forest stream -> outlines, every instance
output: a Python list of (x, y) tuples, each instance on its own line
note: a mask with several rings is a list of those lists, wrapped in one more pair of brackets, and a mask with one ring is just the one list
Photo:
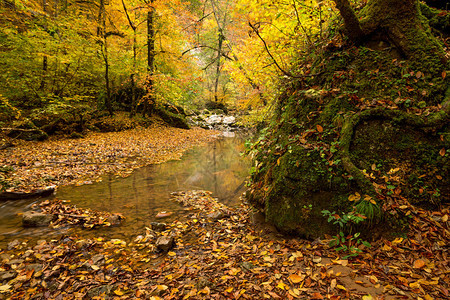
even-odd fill
[[(217, 197), (219, 201), (230, 207), (239, 206), (239, 198), (245, 189), (245, 180), (248, 174), (250, 164), (248, 159), (241, 156), (244, 146), (245, 137), (241, 136), (218, 138), (205, 145), (197, 147), (185, 153), (180, 160), (174, 160), (137, 169), (129, 177), (123, 178), (112, 175), (103, 176), (101, 181), (79, 186), (72, 185), (59, 187), (56, 195), (45, 199), (60, 199), (81, 208), (90, 208), (96, 210), (122, 214), (126, 219), (121, 225), (102, 229), (72, 229), (85, 237), (106, 235), (110, 238), (119, 238), (128, 241), (143, 233), (150, 222), (169, 222), (186, 217), (190, 213), (176, 202), (170, 199), (170, 193), (178, 191), (191, 190), (206, 190), (211, 191), (213, 197)], [(42, 199), (33, 199), (8, 201), (1, 203), (0, 216), (0, 246), (3, 247), (12, 240), (23, 237), (34, 240), (42, 239), (43, 236), (55, 238), (66, 232), (68, 228), (51, 229), (47, 227), (29, 228), (23, 228), (21, 224), (21, 214), (25, 211), (30, 210), (33, 204), (46, 200)], [(165, 212), (171, 216), (163, 218), (157, 218), (157, 213)]]

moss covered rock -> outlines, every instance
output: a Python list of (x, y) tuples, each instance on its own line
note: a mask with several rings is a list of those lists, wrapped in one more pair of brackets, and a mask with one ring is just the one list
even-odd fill
[[(416, 60), (409, 60), (382, 39), (377, 41), (375, 37), (356, 47), (337, 36), (330, 37), (331, 42), (341, 47), (328, 47), (326, 52), (305, 57), (303, 64), (311, 66), (309, 73), (319, 75), (302, 78), (285, 80), (271, 124), (250, 151), (255, 161), (252, 174), (252, 184), (248, 196), (249, 200), (264, 211), (266, 218), (284, 232), (298, 234), (308, 237), (316, 237), (326, 233), (334, 233), (333, 228), (322, 214), (323, 209), (339, 213), (355, 210), (360, 213), (367, 212), (367, 206), (377, 212), (369, 217), (376, 217), (385, 205), (401, 198), (416, 204), (431, 206), (450, 201), (449, 161), (450, 137), (449, 120), (449, 78), (443, 75), (449, 67), (438, 58), (428, 60), (425, 65)], [(367, 13), (371, 7), (367, 7), (362, 13)]]

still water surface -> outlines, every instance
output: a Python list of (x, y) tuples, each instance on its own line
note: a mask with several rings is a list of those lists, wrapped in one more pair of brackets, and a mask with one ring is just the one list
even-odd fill
[[(84, 208), (89, 208), (97, 210), (122, 213), (126, 218), (125, 222), (119, 226), (105, 229), (83, 230), (81, 234), (85, 237), (94, 236), (105, 236), (129, 240), (145, 232), (145, 228), (152, 221), (169, 222), (182, 218), (188, 214), (180, 205), (170, 199), (170, 193), (175, 191), (200, 189), (212, 191), (214, 197), (218, 197), (221, 202), (229, 206), (236, 206), (240, 204), (239, 198), (245, 189), (245, 181), (250, 169), (250, 163), (247, 157), (240, 156), (244, 149), (244, 139), (240, 137), (218, 139), (204, 146), (198, 147), (185, 153), (181, 160), (172, 161), (139, 169), (133, 172), (129, 177), (121, 178), (111, 175), (104, 176), (102, 181), (89, 185), (60, 187), (55, 197), (62, 200), (70, 200), (71, 204)], [(33, 239), (54, 238), (64, 233), (68, 229), (54, 230), (43, 228), (25, 229), (21, 227), (20, 213), (29, 209), (32, 204), (43, 199), (36, 200), (12, 201), (0, 203), (0, 246), (4, 246), (9, 241), (16, 238), (27, 237)], [(156, 214), (163, 211), (175, 213), (167, 219), (155, 219)]]

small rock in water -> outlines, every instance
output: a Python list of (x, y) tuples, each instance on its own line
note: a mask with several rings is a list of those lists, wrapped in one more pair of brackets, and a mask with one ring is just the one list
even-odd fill
[(226, 215), (223, 211), (219, 210), (212, 212), (207, 215), (207, 219), (208, 218), (215, 220), (221, 219), (225, 217)]
[(108, 222), (112, 225), (114, 226), (119, 225), (121, 224), (121, 220), (124, 218), (119, 214), (114, 214), (112, 215), (107, 218), (107, 222)]
[(167, 225), (164, 223), (154, 222), (152, 222), (150, 223), (152, 230), (159, 232), (163, 231), (165, 230)]
[(170, 250), (170, 249), (174, 247), (174, 238), (172, 237), (166, 236), (162, 236), (158, 238), (155, 244), (156, 248), (160, 251), (162, 252), (166, 252)]
[(48, 226), (51, 222), (53, 219), (53, 215), (35, 212), (36, 211), (28, 211), (23, 214), (22, 219), (22, 223), (24, 227), (37, 227)]
[(8, 242), (7, 248), (8, 246), (8, 250), (10, 250), (18, 246), (19, 245), (20, 245), (19, 239), (18, 241), (17, 239), (13, 241), (9, 243)]
[(170, 212), (162, 211), (163, 212), (160, 212), (154, 217), (159, 218), (163, 218), (171, 216), (173, 213), (174, 212)]

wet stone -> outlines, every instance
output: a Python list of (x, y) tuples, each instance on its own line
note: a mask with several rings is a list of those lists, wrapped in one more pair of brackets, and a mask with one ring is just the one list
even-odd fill
[(45, 214), (32, 211), (30, 211), (24, 213), (22, 219), (22, 223), (24, 227), (39, 227), (51, 225), (50, 224), (53, 218), (53, 215)]
[(152, 222), (150, 223), (152, 230), (159, 232), (163, 231), (165, 230), (167, 226), (166, 223)]
[(174, 242), (174, 237), (162, 236), (158, 238), (155, 244), (156, 248), (160, 251), (162, 252), (166, 252), (173, 248), (175, 243)]
[(225, 217), (226, 215), (223, 211), (219, 210), (212, 212), (207, 215), (207, 218), (215, 220), (221, 219)]
[(8, 242), (7, 248), (8, 246), (8, 250), (10, 250), (20, 245), (19, 239), (18, 241), (17, 239), (13, 241), (9, 243)]
[(120, 215), (115, 214), (110, 216), (107, 219), (107, 220), (111, 225), (116, 226), (121, 224), (122, 218)]

